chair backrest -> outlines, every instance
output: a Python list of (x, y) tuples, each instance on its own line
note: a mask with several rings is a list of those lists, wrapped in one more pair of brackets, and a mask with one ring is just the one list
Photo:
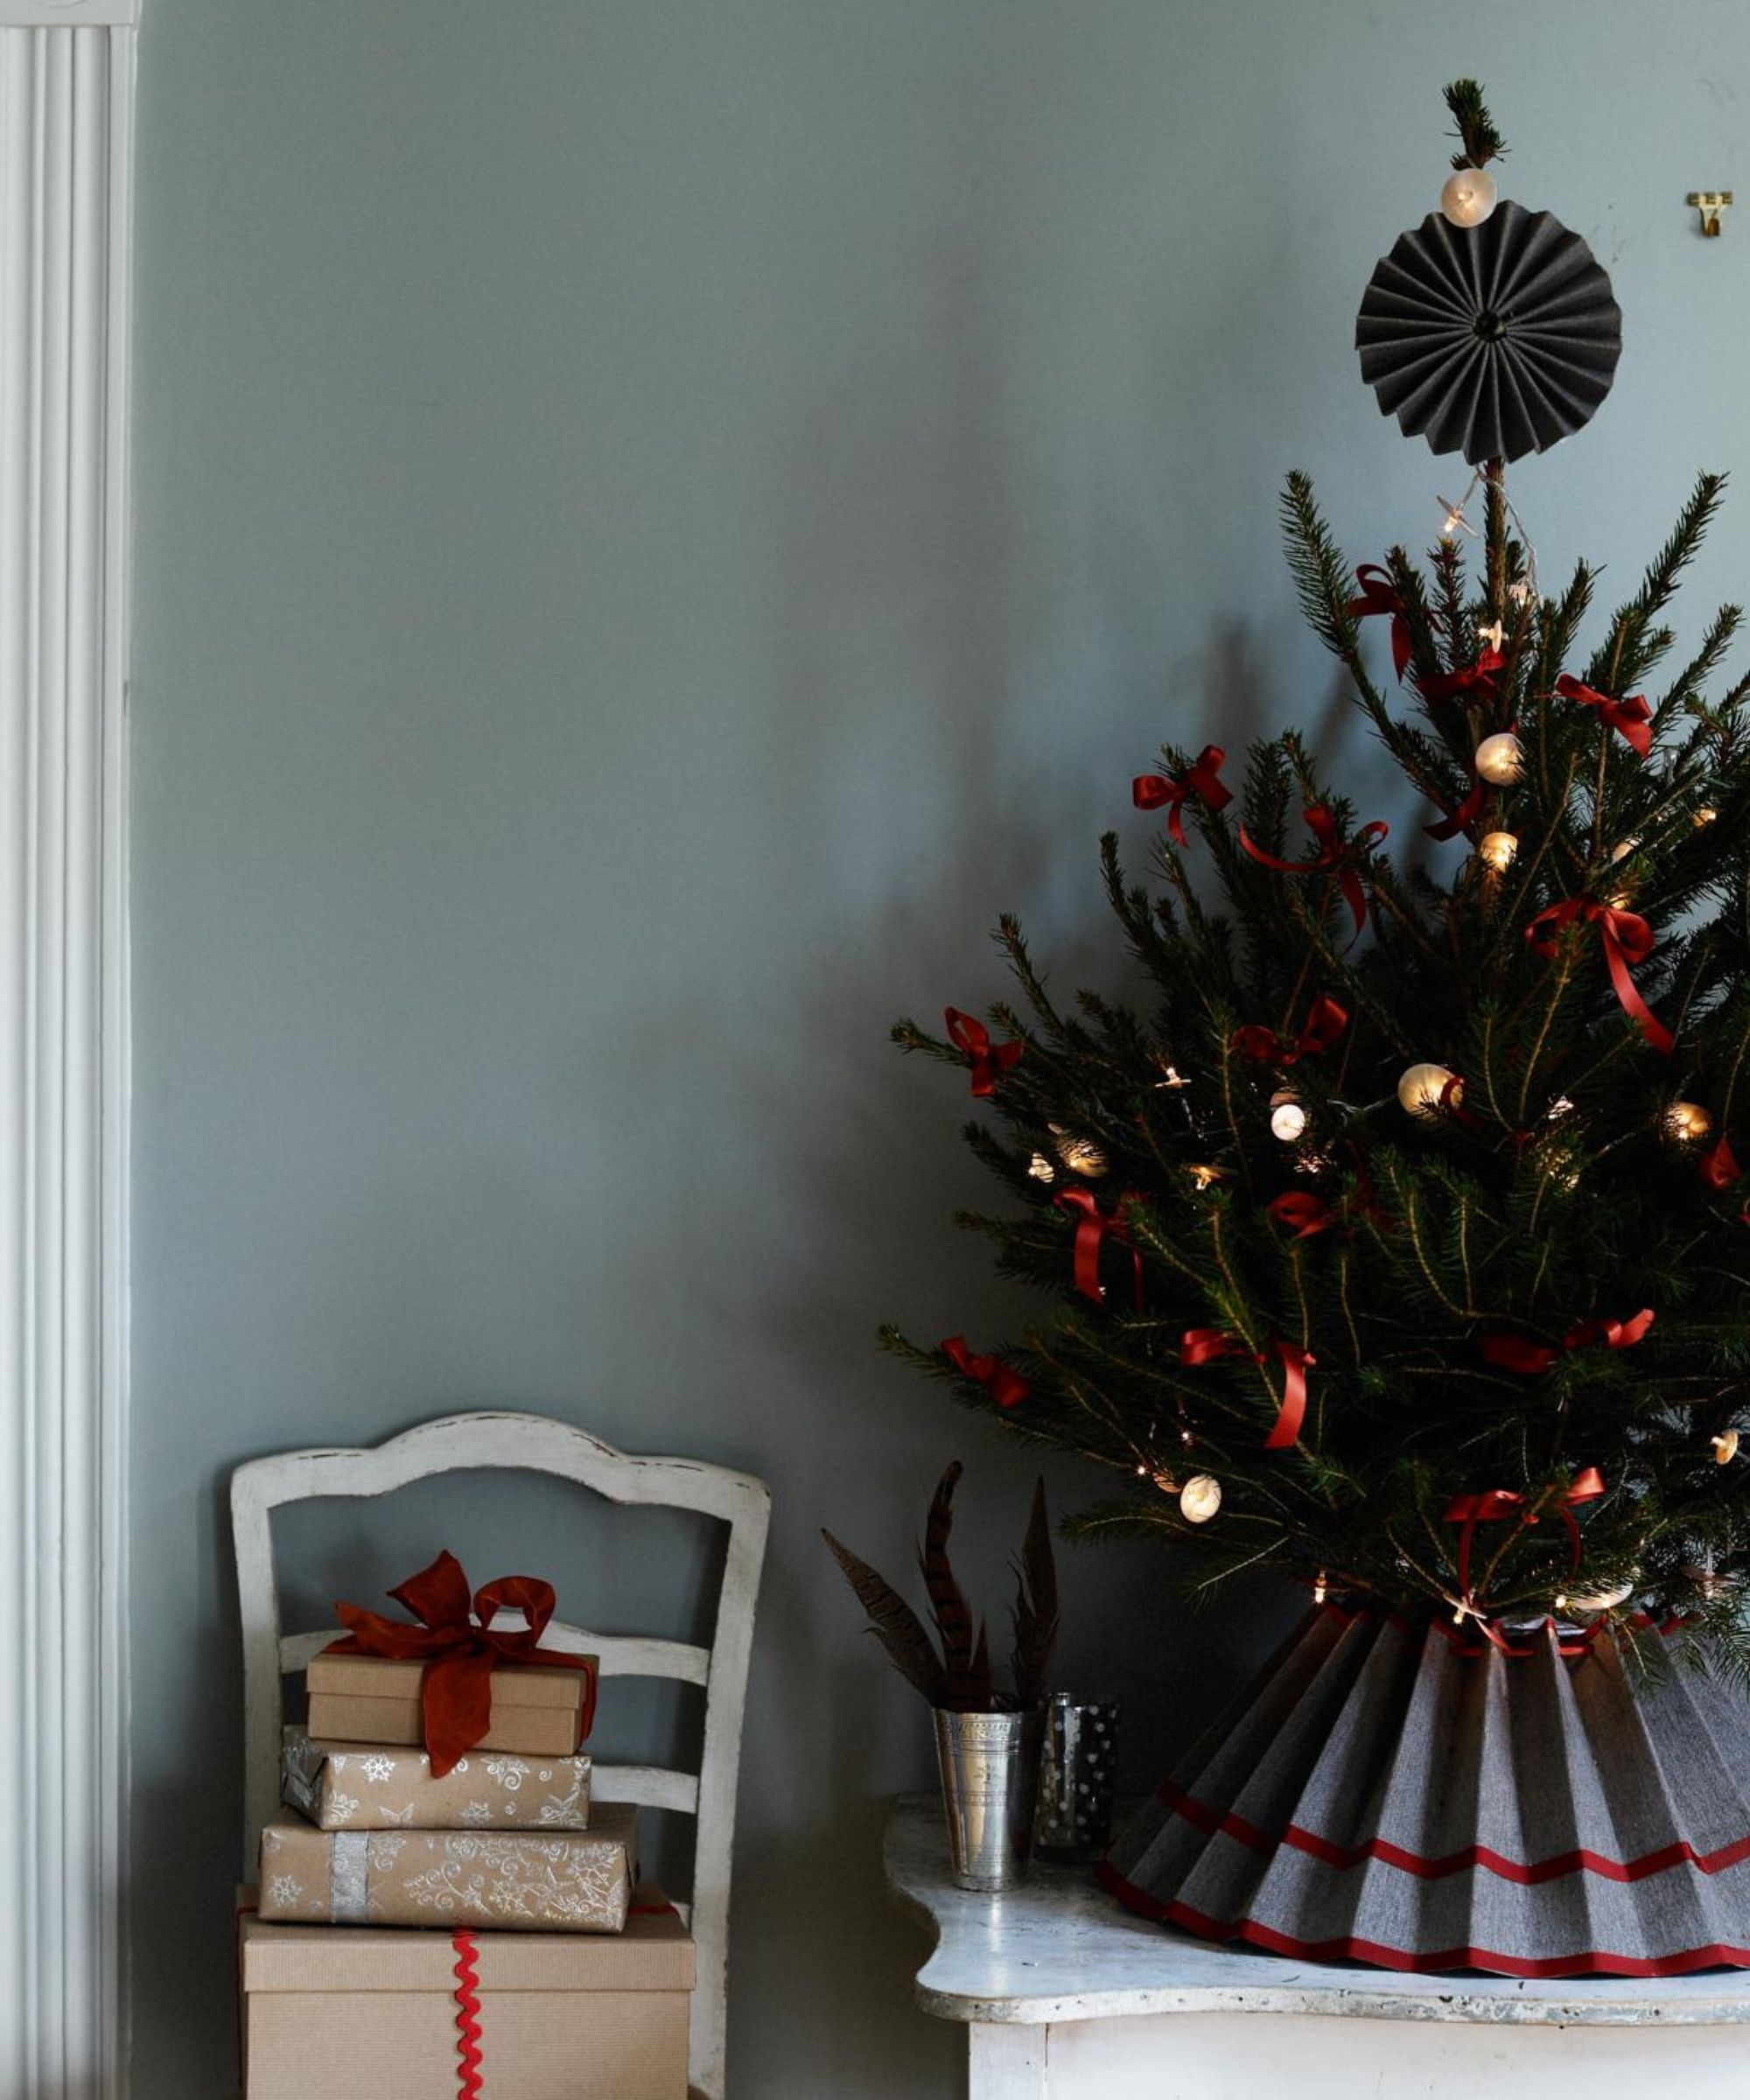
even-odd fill
[(699, 1773), (643, 1767), (594, 1767), (592, 1796), (690, 1814), (696, 1817), (694, 1886), (689, 1919), (696, 1945), (698, 1981), (691, 2014), (690, 2076), (701, 2100), (724, 2100), (729, 1900), (736, 1790), (756, 1599), (768, 1528), (770, 1490), (760, 1480), (689, 1460), (623, 1454), (568, 1424), (535, 1415), (486, 1411), (434, 1419), (370, 1449), (309, 1449), (259, 1459), (236, 1468), (230, 1485), (243, 1640), (246, 1715), (245, 1878), (256, 1876), (261, 1830), (278, 1807), (283, 1678), (303, 1671), (337, 1630), (287, 1634), (283, 1629), (270, 1515), (277, 1506), (314, 1498), (379, 1496), (435, 1474), (480, 1468), (526, 1470), (570, 1480), (616, 1503), (685, 1509), (718, 1518), (728, 1526), (727, 1549), (711, 1645), (604, 1634), (552, 1621), (542, 1645), (599, 1656), (601, 1677), (648, 1676), (704, 1687), (706, 1711)]

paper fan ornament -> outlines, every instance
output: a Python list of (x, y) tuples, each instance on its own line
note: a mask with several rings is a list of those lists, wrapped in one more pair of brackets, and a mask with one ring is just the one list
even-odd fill
[(1355, 339), (1364, 379), (1375, 388), (1382, 412), (1396, 415), (1405, 435), (1424, 435), (1434, 453), (1458, 452), (1473, 466), (1546, 450), (1587, 423), (1609, 391), (1620, 351), (1621, 317), (1606, 274), (1584, 241), (1546, 212), (1530, 213), (1508, 200), (1475, 227), (1456, 227), (1437, 212), (1401, 236), (1370, 279), (1357, 317)]

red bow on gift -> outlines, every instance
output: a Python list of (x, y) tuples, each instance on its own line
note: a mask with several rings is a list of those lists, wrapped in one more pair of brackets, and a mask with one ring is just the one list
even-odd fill
[(1401, 682), (1412, 654), (1411, 640), (1402, 598), (1392, 584), (1389, 573), (1376, 564), (1361, 564), (1356, 570), (1356, 580), (1361, 588), (1360, 595), (1348, 602), (1346, 609), (1350, 618), (1359, 620), (1376, 614), (1390, 617), (1390, 648), (1396, 674)]
[(1621, 1005), (1634, 1021), (1649, 1045), (1668, 1055), (1675, 1049), (1675, 1038), (1642, 1000), (1630, 976), (1630, 966), (1645, 961), (1652, 950), (1656, 939), (1649, 923), (1641, 915), (1586, 898), (1572, 898), (1541, 911), (1525, 928), (1525, 936), (1540, 956), (1547, 960), (1556, 955), (1561, 934), (1578, 921), (1598, 925), (1613, 986)]
[(1366, 925), (1367, 899), (1357, 863), (1376, 842), (1388, 836), (1389, 825), (1379, 819), (1366, 824), (1348, 841), (1340, 836), (1333, 813), (1322, 804), (1306, 807), (1303, 817), (1319, 844), (1319, 851), (1310, 858), (1298, 862), (1285, 861), (1256, 846), (1242, 824), (1237, 831), (1240, 844), (1250, 857), (1260, 864), (1280, 872), (1306, 877), (1322, 872), (1334, 872), (1354, 920), (1356, 937)]
[(1284, 1045), (1276, 1030), (1260, 1023), (1244, 1024), (1236, 1030), (1230, 1042), (1236, 1052), (1256, 1062), (1282, 1066), (1292, 1065), (1306, 1055), (1319, 1053), (1331, 1046), (1340, 1038), (1348, 1023), (1348, 1011), (1326, 994), (1314, 998), (1301, 1032), (1292, 1042)]
[[(388, 1619), (349, 1603), (337, 1602), (335, 1612), (350, 1634), (325, 1652), (428, 1662), (421, 1684), (424, 1739), (433, 1776), (443, 1776), (489, 1732), (491, 1719), (491, 1673), (497, 1667), (528, 1665), (578, 1669), (585, 1677), (580, 1740), (589, 1734), (596, 1705), (596, 1670), (592, 1657), (542, 1649), (538, 1642), (556, 1607), (556, 1592), (546, 1581), (524, 1576), (504, 1577), (482, 1587), (471, 1600), (467, 1579), (460, 1563), (445, 1550), (431, 1564), (388, 1593), (416, 1615), (417, 1625)], [(502, 1609), (521, 1609), (528, 1621), (524, 1629), (494, 1631), (492, 1620)]]
[[(1495, 1641), (1496, 1635), (1475, 1609), (1470, 1572), (1473, 1540), (1478, 1525), (1517, 1515), (1522, 1524), (1536, 1525), (1541, 1513), (1523, 1494), (1505, 1488), (1454, 1495), (1444, 1514), (1444, 1521), (1461, 1524), (1457, 1559), (1460, 1592), (1464, 1600), (1464, 1610), (1476, 1616), (1488, 1637)], [(1570, 1535), (1572, 1566), (1578, 1571), (1582, 1557), (1581, 1535), (1572, 1509), (1606, 1493), (1604, 1480), (1596, 1466), (1586, 1466), (1578, 1473), (1554, 1506)]]
[(1315, 1367), (1318, 1360), (1310, 1351), (1280, 1338), (1273, 1339), (1265, 1352), (1253, 1352), (1241, 1337), (1219, 1330), (1202, 1328), (1185, 1331), (1181, 1341), (1180, 1363), (1190, 1368), (1226, 1357), (1243, 1357), (1262, 1367), (1273, 1354), (1284, 1373), (1284, 1390), (1278, 1414), (1264, 1448), (1282, 1449), (1296, 1444), (1304, 1419), (1307, 1399), (1306, 1370)]
[(1650, 755), (1652, 740), (1651, 708), (1643, 696), (1637, 695), (1620, 700), (1601, 693), (1565, 674), (1557, 679), (1555, 690), (1559, 696), (1597, 710), (1605, 726), (1616, 730), (1643, 760)]
[(1148, 810), (1168, 808), (1167, 828), (1176, 844), (1183, 850), (1188, 844), (1182, 821), (1182, 807), (1188, 795), (1194, 792), (1211, 811), (1219, 811), (1233, 801), (1233, 795), (1218, 777), (1225, 759), (1225, 751), (1212, 745), (1205, 746), (1196, 761), (1178, 777), (1151, 774), (1132, 779), (1133, 802), (1138, 809)]
[(1440, 703), (1474, 691), (1484, 699), (1494, 699), (1497, 691), (1496, 675), (1505, 665), (1505, 656), (1493, 648), (1483, 650), (1474, 664), (1421, 682), (1419, 688), (1425, 702)]
[(1117, 1212), (1102, 1213), (1090, 1191), (1081, 1189), (1061, 1191), (1054, 1200), (1057, 1206), (1075, 1214), (1076, 1223), (1073, 1255), (1073, 1273), (1077, 1290), (1097, 1304), (1104, 1302), (1105, 1292), (1099, 1279), (1099, 1259), (1102, 1242), (1107, 1236), (1130, 1248), (1133, 1268), (1134, 1302), (1139, 1312), (1143, 1304), (1143, 1268), (1140, 1252), (1130, 1242), (1128, 1231)]
[(969, 1058), (971, 1073), (971, 1094), (984, 1099), (994, 1094), (996, 1077), (1012, 1068), (1021, 1058), (1025, 1046), (1019, 1040), (993, 1046), (987, 1028), (975, 1018), (951, 1007), (945, 1009), (945, 1021), (951, 1042)]
[(1563, 1354), (1598, 1343), (1615, 1350), (1635, 1346), (1642, 1340), (1655, 1320), (1655, 1311), (1650, 1306), (1625, 1320), (1595, 1319), (1571, 1327), (1558, 1345), (1535, 1342), (1507, 1333), (1480, 1336), (1477, 1346), (1486, 1361), (1497, 1367), (1530, 1376), (1540, 1376), (1550, 1369)]
[(942, 1341), (939, 1348), (963, 1376), (985, 1386), (998, 1406), (1005, 1410), (1014, 1407), (1029, 1396), (1031, 1387), (1009, 1364), (992, 1354), (974, 1354), (962, 1336), (955, 1336)]

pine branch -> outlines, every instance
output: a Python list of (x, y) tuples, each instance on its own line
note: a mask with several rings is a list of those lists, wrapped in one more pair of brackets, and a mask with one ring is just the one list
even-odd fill
[(1485, 106), (1481, 87), (1474, 79), (1462, 78), (1447, 85), (1442, 96), (1457, 128), (1455, 135), (1460, 142), (1461, 150), (1453, 156), (1452, 164), (1456, 171), (1468, 166), (1482, 168), (1489, 159), (1505, 156), (1508, 150)]

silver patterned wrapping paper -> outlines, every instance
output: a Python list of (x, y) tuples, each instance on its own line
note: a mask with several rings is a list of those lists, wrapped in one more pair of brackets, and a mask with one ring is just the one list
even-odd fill
[(298, 1728), (286, 1730), (282, 1748), (282, 1798), (322, 1830), (582, 1830), (589, 1827), (591, 1760), (587, 1755), (533, 1758), (479, 1749), (469, 1753), (443, 1778), (432, 1777), (428, 1754), (418, 1748), (317, 1741)]

